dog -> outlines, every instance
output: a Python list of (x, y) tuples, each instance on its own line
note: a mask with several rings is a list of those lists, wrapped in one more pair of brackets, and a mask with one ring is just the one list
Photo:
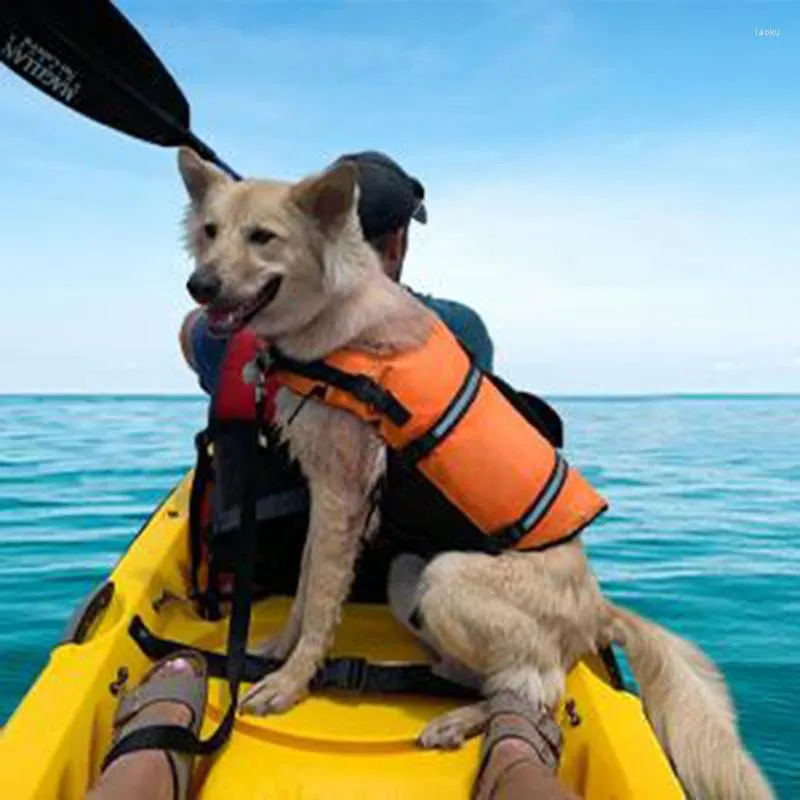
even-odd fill
[[(578, 538), (544, 551), (507, 552), (497, 556), (463, 552), (444, 552), (426, 565), (416, 598), (425, 636), (440, 652), (482, 677), (483, 696), (510, 689), (534, 706), (555, 707), (564, 690), (566, 674), (581, 657), (616, 642), (624, 649), (639, 685), (646, 714), (684, 786), (693, 797), (758, 800), (775, 795), (740, 740), (733, 704), (720, 672), (699, 649), (657, 625), (611, 603), (601, 593)], [(230, 332), (247, 325), (296, 361), (315, 361), (343, 347), (387, 355), (422, 346), (431, 332), (435, 317), (405, 289), (385, 276), (376, 253), (364, 240), (357, 215), (358, 187), (356, 168), (343, 162), (297, 182), (262, 180), (233, 181), (185, 147), (179, 153), (179, 170), (190, 201), (185, 223), (188, 249), (196, 264), (189, 283), (207, 300), (212, 327)], [(284, 386), (276, 397), (276, 421), (308, 481), (312, 507), (297, 593), (287, 622), (277, 636), (260, 647), (260, 654), (287, 660), (282, 668), (252, 687), (242, 700), (241, 709), (258, 714), (285, 712), (307, 694), (309, 683), (331, 647), (366, 529), (374, 530), (370, 492), (386, 469), (386, 447), (374, 430), (351, 414), (299, 396)], [(451, 746), (480, 731), (486, 721), (486, 703), (476, 703), (434, 720), (420, 737), (424, 747)]]

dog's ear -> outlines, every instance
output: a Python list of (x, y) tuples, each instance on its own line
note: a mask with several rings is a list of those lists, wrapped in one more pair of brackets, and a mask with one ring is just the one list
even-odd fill
[(229, 181), (230, 178), (205, 161), (193, 150), (187, 147), (180, 147), (178, 157), (178, 164), (181, 177), (191, 201), (192, 206), (196, 211), (202, 205), (210, 190), (214, 186)]
[(345, 161), (327, 169), (322, 173), (303, 180), (293, 186), (290, 192), (291, 199), (298, 208), (318, 222), (321, 228), (326, 231), (344, 222), (354, 203), (357, 191), (357, 172), (354, 166)]

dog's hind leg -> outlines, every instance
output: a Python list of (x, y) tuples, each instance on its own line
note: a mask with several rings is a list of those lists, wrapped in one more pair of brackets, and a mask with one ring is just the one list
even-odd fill
[[(533, 710), (542, 706), (554, 708), (563, 691), (565, 676), (562, 660), (562, 643), (556, 627), (520, 606), (509, 593), (514, 591), (519, 576), (511, 575), (499, 559), (477, 554), (449, 553), (434, 559), (424, 572), (418, 591), (418, 610), (424, 634), (439, 652), (459, 662), (482, 677), (484, 694), (488, 696), (501, 691), (510, 691), (522, 697)], [(481, 703), (446, 714), (432, 721), (418, 739), (425, 747), (454, 747), (470, 736), (480, 732), (487, 719), (486, 704)]]

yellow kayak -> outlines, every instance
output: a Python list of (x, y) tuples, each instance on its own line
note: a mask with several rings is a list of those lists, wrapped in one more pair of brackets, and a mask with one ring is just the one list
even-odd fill
[[(99, 592), (71, 626), (67, 640), (53, 649), (49, 662), (0, 735), (0, 798), (11, 800), (81, 798), (96, 779), (110, 740), (111, 722), (120, 686), (135, 686), (151, 662), (131, 636), (128, 628), (136, 614), (154, 637), (189, 643), (204, 649), (224, 652), (228, 624), (202, 620), (185, 598), (188, 579), (187, 527), (190, 474), (150, 518)], [(214, 758), (197, 761), (195, 796), (208, 800), (293, 798), (335, 800), (409, 798), (467, 798), (478, 759), (479, 739), (456, 751), (438, 752), (419, 750), (414, 740), (429, 719), (459, 704), (458, 700), (396, 695), (379, 697), (331, 691), (316, 693), (285, 714), (263, 718), (238, 716), (230, 742)], [(600, 659), (580, 663), (569, 676), (565, 701), (559, 713), (565, 741), (559, 776), (565, 785), (586, 798), (666, 800), (685, 796), (634, 695), (615, 688), (609, 671)], [(424, 662), (425, 654), (382, 605), (349, 604), (338, 630), (334, 654), (362, 656), (373, 662)], [(290, 603), (286, 598), (271, 598), (257, 603), (253, 608), (252, 641), (278, 629)], [(208, 710), (202, 733), (205, 738), (216, 729), (228, 705), (227, 684), (215, 679), (211, 682)]]

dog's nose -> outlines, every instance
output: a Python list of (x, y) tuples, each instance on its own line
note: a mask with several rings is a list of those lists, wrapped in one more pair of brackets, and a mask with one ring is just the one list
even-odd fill
[(214, 301), (220, 293), (222, 286), (221, 282), (215, 271), (211, 268), (204, 266), (197, 269), (192, 273), (187, 282), (186, 286), (189, 293), (195, 301), (201, 304), (206, 304)]

